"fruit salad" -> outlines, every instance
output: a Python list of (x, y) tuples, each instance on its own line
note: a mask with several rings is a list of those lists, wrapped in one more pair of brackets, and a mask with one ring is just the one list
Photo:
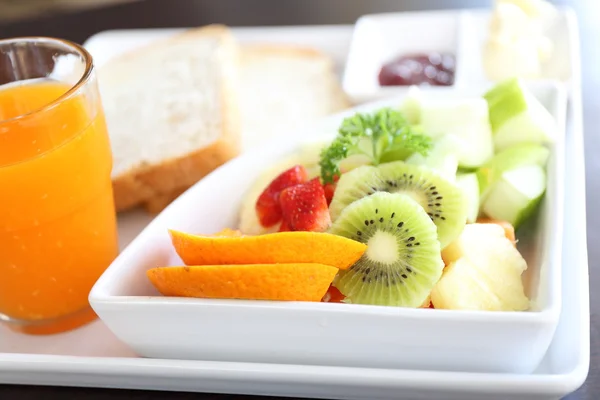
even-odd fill
[(534, 215), (546, 191), (546, 165), (550, 154), (549, 147), (558, 133), (555, 119), (518, 79), (509, 79), (478, 97), (458, 99), (432, 99), (414, 87), (398, 108), (384, 108), (371, 113), (358, 113), (343, 120), (334, 139), (308, 145), (263, 173), (244, 197), (237, 227), (210, 236), (171, 231), (172, 244), (186, 266), (153, 268), (147, 275), (162, 295), (263, 300), (313, 301), (397, 307), (499, 311), (526, 311), (530, 302), (521, 278), (528, 265), (517, 247), (520, 226)]

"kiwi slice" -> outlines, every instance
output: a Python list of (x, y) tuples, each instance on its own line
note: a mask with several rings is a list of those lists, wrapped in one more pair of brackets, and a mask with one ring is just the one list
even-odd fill
[(436, 226), (421, 206), (409, 196), (402, 194), (394, 194), (378, 192), (354, 202), (345, 208), (330, 229), (330, 233), (346, 237), (367, 244), (367, 250), (359, 260), (347, 270), (340, 271), (332, 284), (346, 297), (345, 302), (359, 304), (380, 305), (417, 308), (422, 305), (441, 276), (444, 265), (441, 256), (440, 244), (437, 238)]
[(409, 195), (421, 205), (437, 227), (438, 236), (442, 249), (460, 235), (466, 223), (468, 211), (468, 201), (462, 191), (456, 184), (452, 183), (433, 170), (419, 166), (410, 165), (400, 161), (379, 165), (379, 179), (383, 179), (388, 186), (388, 191), (392, 193), (403, 193)]
[(437, 227), (439, 240), (443, 248), (455, 239), (462, 231), (466, 223), (468, 211), (468, 202), (460, 188), (432, 169), (421, 166), (411, 165), (401, 161), (381, 164), (377, 167), (369, 166), (360, 167), (343, 175), (340, 179), (330, 206), (330, 213), (333, 222), (337, 219), (343, 209), (353, 202), (378, 191), (407, 194), (421, 205)]
[(329, 209), (332, 221), (336, 220), (346, 206), (359, 199), (367, 196), (379, 191), (387, 191), (388, 187), (386, 183), (380, 178), (379, 169), (373, 166), (365, 165), (356, 168), (346, 173), (342, 174), (337, 184)]

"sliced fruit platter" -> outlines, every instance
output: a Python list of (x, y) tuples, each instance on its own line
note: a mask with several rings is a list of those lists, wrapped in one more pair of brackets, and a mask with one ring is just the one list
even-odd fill
[(510, 79), (497, 84), (482, 95), (449, 100), (436, 99), (414, 87), (398, 107), (386, 107), (370, 112), (353, 114), (343, 120), (334, 139), (311, 143), (262, 174), (245, 196), (238, 225), (215, 234), (201, 235), (171, 231), (172, 244), (185, 266), (161, 266), (148, 270), (148, 278), (163, 295), (229, 299), (316, 301), (417, 308), (495, 311), (526, 311), (531, 305), (521, 278), (529, 266), (517, 246), (521, 226), (535, 216), (546, 189), (546, 167), (550, 153), (548, 148), (559, 134), (558, 122), (519, 79)]

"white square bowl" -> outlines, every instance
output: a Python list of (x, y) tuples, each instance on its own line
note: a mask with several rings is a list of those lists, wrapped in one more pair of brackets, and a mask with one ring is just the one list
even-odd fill
[[(459, 45), (459, 11), (429, 11), (427, 12), (411, 12), (372, 14), (360, 17), (356, 22), (349, 51), (342, 81), (343, 88), (353, 101), (362, 102), (392, 95), (397, 95), (407, 90), (407, 86), (379, 86), (378, 75), (381, 68), (385, 63), (403, 54), (437, 52), (447, 52), (453, 54), (456, 58)], [(455, 73), (459, 74), (457, 62), (457, 69)]]
[[(533, 235), (523, 238), (523, 253), (530, 265), (524, 281), (533, 306), (528, 312), (481, 312), (399, 308), (329, 303), (282, 302), (173, 298), (160, 296), (147, 279), (145, 272), (152, 267), (183, 264), (171, 246), (168, 229), (208, 234), (237, 225), (237, 214), (243, 196), (260, 172), (293, 151), (299, 143), (311, 140), (300, 131), (256, 152), (250, 152), (226, 164), (196, 184), (161, 213), (117, 258), (98, 281), (90, 293), (90, 304), (113, 333), (142, 356), (156, 358), (403, 369), (420, 369), (475, 372), (531, 373), (541, 361), (552, 339), (560, 312), (563, 188), (563, 136), (559, 137), (553, 148), (548, 166), (548, 188)], [(553, 114), (564, 131), (565, 94), (559, 85), (546, 83), (531, 86), (533, 92)], [(401, 97), (364, 105), (321, 121), (310, 130), (315, 139), (334, 134), (342, 118), (358, 111), (368, 111), (399, 104)], [(429, 90), (426, 95), (457, 97), (482, 94), (487, 88), (453, 91)]]

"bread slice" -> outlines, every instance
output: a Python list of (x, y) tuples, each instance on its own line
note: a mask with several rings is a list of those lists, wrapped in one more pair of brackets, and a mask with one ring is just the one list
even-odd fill
[(241, 65), (240, 80), (241, 86), (240, 99), (243, 133), (243, 150), (249, 150), (272, 138), (284, 136), (292, 128), (297, 128), (316, 119), (347, 108), (350, 103), (340, 85), (333, 60), (328, 56), (313, 48), (289, 45), (265, 45), (258, 44), (244, 46), (241, 51)]
[[(240, 54), (240, 109), (242, 125), (242, 147), (244, 151), (256, 147), (272, 138), (284, 136), (291, 127), (297, 128), (313, 120), (349, 108), (351, 104), (340, 86), (333, 61), (330, 57), (310, 47), (286, 45), (269, 45), (258, 44), (242, 46)], [(151, 213), (158, 213), (192, 185), (185, 185), (170, 191), (155, 195), (145, 203), (146, 210)]]
[(240, 116), (238, 94), (239, 53), (237, 45), (229, 29), (219, 25), (212, 25), (193, 29), (126, 54), (110, 61), (98, 71), (99, 87), (105, 111), (114, 160), (112, 177), (116, 209), (122, 211), (182, 187), (188, 187), (225, 162), (238, 155), (240, 151)]
[(173, 190), (169, 192), (158, 194), (143, 204), (144, 209), (150, 214), (157, 214), (159, 213), (188, 189), (190, 187), (184, 186)]

